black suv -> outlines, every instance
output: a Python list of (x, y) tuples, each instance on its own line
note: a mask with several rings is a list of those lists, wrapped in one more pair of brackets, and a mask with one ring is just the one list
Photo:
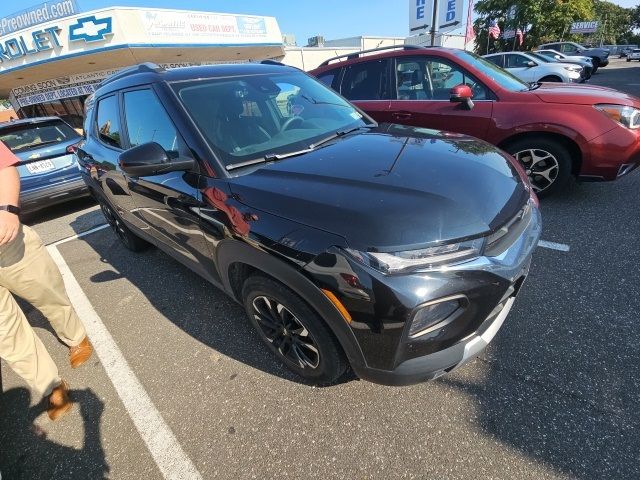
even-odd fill
[(487, 143), (462, 135), (396, 125), (379, 125), (333, 91), (300, 70), (273, 63), (206, 66), (163, 70), (149, 63), (127, 69), (106, 80), (86, 103), (85, 138), (77, 152), (84, 178), (117, 236), (134, 252), (153, 243), (241, 303), (263, 342), (291, 369), (313, 383), (332, 383), (350, 366), (359, 377), (384, 384), (408, 384), (430, 379), (456, 368), (481, 351), (499, 330), (528, 272), (531, 255), (540, 235), (540, 213), (525, 174), (512, 158)]

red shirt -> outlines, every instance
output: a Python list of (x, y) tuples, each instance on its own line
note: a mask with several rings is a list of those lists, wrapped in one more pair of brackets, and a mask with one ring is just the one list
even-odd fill
[(1, 140), (0, 142), (0, 169), (14, 165), (20, 161)]

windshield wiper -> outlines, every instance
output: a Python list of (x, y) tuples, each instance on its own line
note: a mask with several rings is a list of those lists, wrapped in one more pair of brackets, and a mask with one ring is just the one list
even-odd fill
[(330, 141), (348, 134), (363, 128), (373, 128), (378, 125), (372, 124), (367, 124), (362, 126), (337, 131), (327, 137), (309, 145), (308, 147), (300, 150), (279, 154), (270, 153), (265, 155), (263, 157), (228, 165), (225, 167), (227, 171), (258, 164), (263, 163), (280, 160), (291, 157), (308, 153), (314, 150), (318, 147), (329, 142)]

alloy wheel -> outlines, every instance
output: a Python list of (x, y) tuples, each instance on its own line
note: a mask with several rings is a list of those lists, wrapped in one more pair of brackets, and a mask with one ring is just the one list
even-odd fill
[(126, 242), (127, 240), (125, 228), (124, 224), (122, 222), (109, 206), (102, 203), (100, 203), (101, 209), (108, 223), (116, 234), (122, 241)]
[(258, 296), (252, 300), (253, 314), (261, 333), (266, 340), (271, 343), (279, 354), (287, 360), (303, 369), (314, 369), (318, 367), (320, 362), (320, 354), (316, 341), (304, 325), (289, 309), (275, 299), (265, 296)]
[(546, 150), (538, 149), (527, 149), (515, 153), (514, 156), (524, 168), (533, 188), (536, 193), (542, 192), (550, 187), (556, 179), (559, 173), (559, 163), (555, 156)]

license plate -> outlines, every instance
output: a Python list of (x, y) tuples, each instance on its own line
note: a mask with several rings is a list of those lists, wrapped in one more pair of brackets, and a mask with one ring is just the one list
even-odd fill
[(32, 174), (37, 174), (47, 172), (55, 169), (55, 166), (52, 161), (48, 160), (43, 160), (41, 161), (33, 162), (26, 165), (27, 170)]

